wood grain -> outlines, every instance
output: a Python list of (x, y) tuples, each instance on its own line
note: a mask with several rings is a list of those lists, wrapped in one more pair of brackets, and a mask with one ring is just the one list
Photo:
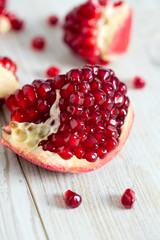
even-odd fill
[[(133, 128), (126, 144), (119, 155), (113, 160), (101, 169), (86, 174), (65, 174), (48, 171), (32, 164), (23, 159), (18, 160), (14, 153), (0, 146), (1, 165), (0, 172), (0, 235), (2, 240), (33, 239), (88, 240), (136, 240), (160, 240), (160, 160), (160, 149), (159, 145), (160, 139), (160, 96), (159, 92), (160, 86), (160, 53), (159, 49), (160, 41), (159, 25), (160, 19), (159, 11), (160, 7), (159, 0), (148, 1), (143, 0), (137, 1), (127, 0), (134, 10), (134, 24), (131, 45), (127, 54), (110, 65), (119, 77), (129, 85), (129, 94), (135, 114), (135, 119)], [(45, 69), (52, 64), (59, 66), (63, 73), (73, 67), (82, 66), (83, 61), (75, 57), (61, 41), (62, 32), (59, 28), (51, 29), (45, 23), (45, 18), (51, 13), (57, 13), (61, 18), (75, 4), (83, 1), (62, 0), (58, 2), (47, 0), (24, 1), (10, 0), (10, 9), (15, 11), (25, 19), (27, 23), (25, 31), (18, 34), (10, 33), (0, 37), (0, 54), (10, 56), (18, 63), (18, 74), (21, 84), (29, 83), (35, 78), (43, 78)], [(63, 194), (68, 189), (72, 189), (82, 196), (83, 202), (78, 209), (67, 209), (63, 200)], [(29, 41), (35, 34), (44, 34), (48, 42), (48, 47), (44, 53), (35, 53), (29, 47)], [(120, 203), (120, 198), (124, 190), (129, 187), (136, 191), (136, 201), (133, 209), (129, 210), (123, 209)], [(148, 83), (144, 90), (135, 90), (130, 87), (130, 80), (137, 74), (144, 77)], [(5, 109), (5, 118), (9, 119), (8, 113)], [(3, 114), (1, 114), (0, 121), (4, 123)], [(34, 10), (39, 6), (38, 11)]]

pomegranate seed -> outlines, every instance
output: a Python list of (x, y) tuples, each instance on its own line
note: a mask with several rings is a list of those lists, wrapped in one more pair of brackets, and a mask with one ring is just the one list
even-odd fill
[(64, 85), (65, 81), (65, 75), (58, 75), (54, 77), (53, 84), (56, 89), (59, 89)]
[(127, 91), (127, 87), (124, 83), (120, 82), (119, 87), (119, 92), (123, 95), (125, 95)]
[(83, 131), (85, 127), (85, 125), (83, 121), (84, 120), (78, 119), (72, 119), (70, 122), (71, 129), (73, 129), (75, 131)]
[(49, 67), (46, 71), (46, 75), (47, 77), (52, 78), (59, 74), (60, 73), (60, 69), (54, 66)]
[(47, 18), (47, 22), (50, 26), (54, 26), (57, 25), (59, 20), (57, 16), (53, 15), (51, 15)]
[(145, 87), (146, 83), (144, 79), (138, 76), (136, 76), (135, 78), (134, 76), (133, 82), (133, 86), (137, 89), (141, 89)]
[(80, 106), (83, 105), (84, 101), (84, 98), (82, 94), (78, 92), (77, 93), (73, 93), (70, 97), (69, 100), (69, 104), (76, 105)]
[(55, 147), (62, 146), (63, 146), (64, 142), (64, 138), (62, 134), (60, 133), (55, 133), (57, 134), (53, 134), (51, 138), (51, 141)]
[(33, 86), (29, 85), (24, 85), (22, 89), (24, 97), (26, 97), (28, 100), (29, 101), (33, 104), (35, 104), (37, 100), (35, 89)]
[(107, 155), (107, 150), (103, 147), (99, 147), (97, 150), (98, 157), (101, 159), (104, 159)]
[(83, 158), (84, 154), (84, 152), (83, 148), (79, 146), (80, 147), (77, 147), (74, 151), (74, 155), (79, 159)]
[(33, 38), (31, 42), (31, 45), (33, 49), (39, 51), (44, 50), (44, 49), (46, 45), (46, 41), (44, 37), (40, 36), (37, 36)]
[(73, 155), (71, 150), (67, 147), (62, 146), (62, 147), (57, 148), (56, 152), (60, 155), (59, 156), (66, 160), (70, 159)]
[(22, 122), (26, 122), (27, 118), (26, 114), (23, 110), (19, 109), (18, 109), (14, 111), (13, 111), (11, 115), (11, 120), (13, 121)]
[(71, 208), (75, 208), (79, 207), (80, 203), (81, 205), (82, 200), (81, 196), (74, 192), (70, 190), (67, 190), (65, 193), (64, 197), (66, 205)]
[(81, 76), (82, 76), (82, 72), (78, 69), (74, 69), (70, 70), (67, 74), (68, 81), (69, 80), (74, 82), (78, 82), (76, 83), (80, 82)]
[(106, 139), (105, 146), (106, 150), (109, 152), (113, 150), (117, 147), (118, 143), (116, 139), (112, 137), (113, 138), (110, 138)]
[(129, 189), (126, 189), (121, 198), (121, 202), (123, 206), (127, 209), (131, 209), (132, 208), (135, 201), (135, 192), (133, 190)]
[(96, 152), (86, 152), (85, 157), (85, 159), (89, 162), (95, 162), (97, 160), (98, 156)]
[(24, 21), (20, 19), (16, 18), (14, 18), (10, 20), (12, 28), (14, 31), (21, 31), (24, 27)]

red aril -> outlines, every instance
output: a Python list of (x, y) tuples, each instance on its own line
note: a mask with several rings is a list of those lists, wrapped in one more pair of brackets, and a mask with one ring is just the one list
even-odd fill
[(39, 51), (45, 50), (44, 49), (46, 45), (46, 41), (44, 37), (42, 36), (38, 36), (34, 37), (31, 41), (31, 45), (32, 49)]
[(126, 189), (121, 198), (121, 202), (124, 207), (128, 209), (132, 208), (135, 201), (135, 192), (133, 190), (129, 189)]
[(59, 74), (60, 73), (60, 69), (58, 67), (54, 66), (50, 66), (46, 71), (46, 76), (50, 78), (52, 78)]
[(82, 200), (81, 196), (74, 192), (70, 190), (67, 190), (65, 193), (64, 197), (66, 205), (70, 208), (75, 208), (79, 207), (80, 203), (81, 205)]
[(141, 77), (140, 76), (136, 76), (135, 78), (134, 76), (133, 83), (134, 88), (139, 89), (140, 89), (144, 88), (146, 84), (145, 80)]
[(54, 26), (57, 25), (59, 20), (57, 16), (55, 15), (51, 15), (47, 18), (47, 22), (50, 26)]
[[(6, 105), (11, 112), (11, 122), (3, 127), (1, 144), (5, 145), (28, 160), (43, 167), (57, 171), (68, 172), (86, 172), (91, 171), (104, 165), (119, 152), (126, 140), (131, 128), (133, 120), (133, 111), (129, 103), (129, 99), (126, 95), (127, 88), (115, 75), (111, 69), (104, 69), (100, 66), (88, 65), (78, 69), (73, 69), (63, 75), (58, 75), (51, 79), (44, 81), (39, 79), (34, 81), (31, 85), (28, 84), (23, 86), (22, 90), (17, 90), (15, 94), (10, 95), (6, 101)], [(109, 87), (104, 92), (107, 83)], [(108, 97), (111, 103), (108, 106)]]

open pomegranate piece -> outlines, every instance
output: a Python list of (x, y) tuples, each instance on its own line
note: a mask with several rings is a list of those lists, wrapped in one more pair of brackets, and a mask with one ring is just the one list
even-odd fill
[(12, 60), (7, 57), (0, 57), (0, 92), (0, 109), (3, 104), (5, 98), (9, 96), (9, 95), (13, 93), (20, 87), (18, 81), (18, 80), (15, 74), (17, 69), (16, 65)]
[(121, 1), (115, 4), (113, 4), (111, 0), (107, 1), (99, 0), (90, 0), (85, 3), (75, 8), (66, 16), (64, 26), (64, 40), (76, 54), (83, 58), (88, 62), (92, 64), (100, 63), (101, 64), (106, 64), (116, 58), (120, 55), (126, 52), (130, 40), (130, 36), (132, 21), (132, 9), (128, 5)]
[(41, 80), (36, 80), (30, 85), (24, 85), (22, 90), (17, 90), (15, 94), (8, 97), (6, 104), (11, 113), (11, 122), (3, 127), (1, 144), (11, 149), (16, 153), (30, 161), (40, 166), (57, 171), (66, 172), (88, 172), (103, 166), (119, 152), (126, 140), (131, 128), (133, 119), (133, 111), (130, 105), (128, 97), (126, 96), (127, 88), (125, 84), (119, 81), (112, 70), (103, 68), (99, 66), (87, 65), (78, 69), (72, 69), (64, 75), (58, 75), (53, 78), (45, 81)]

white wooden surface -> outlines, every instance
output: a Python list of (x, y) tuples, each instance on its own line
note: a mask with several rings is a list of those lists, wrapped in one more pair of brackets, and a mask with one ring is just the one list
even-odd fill
[[(82, 174), (65, 174), (48, 171), (38, 167), (17, 156), (12, 152), (0, 146), (0, 240), (51, 240), (55, 239), (64, 240), (116, 240), (160, 240), (160, 149), (159, 145), (160, 139), (160, 56), (160, 33), (159, 29), (160, 17), (160, 0), (126, 0), (134, 8), (134, 25), (131, 45), (128, 53), (118, 60), (110, 65), (121, 79), (127, 82), (135, 75), (141, 75), (147, 80), (147, 87), (143, 90), (136, 90), (129, 88), (129, 94), (135, 113), (135, 119), (133, 128), (126, 144), (119, 155), (104, 167), (94, 172)], [(73, 67), (81, 66), (84, 62), (73, 56), (67, 47), (60, 41), (63, 32), (58, 28), (53, 29), (46, 26), (45, 19), (50, 13), (56, 13), (62, 18), (67, 11), (82, 0), (62, 0), (58, 1), (46, 0), (9, 0), (9, 9), (19, 14), (26, 22), (26, 29), (20, 33), (9, 33), (0, 37), (0, 55), (8, 55), (16, 61), (18, 66), (18, 76), (22, 85), (31, 82), (36, 78), (43, 78), (45, 69), (52, 64), (59, 66), (63, 73)], [(71, 189), (82, 195), (83, 202), (79, 208), (72, 210), (65, 207), (63, 200), (63, 194), (67, 189)], [(127, 211), (121, 207), (120, 197), (124, 190), (129, 187), (136, 191), (136, 202), (133, 209)], [(29, 47), (31, 37), (38, 34), (44, 34), (48, 41), (48, 46), (45, 52), (35, 53)], [(3, 125), (9, 118), (5, 106), (0, 114), (0, 124)]]

